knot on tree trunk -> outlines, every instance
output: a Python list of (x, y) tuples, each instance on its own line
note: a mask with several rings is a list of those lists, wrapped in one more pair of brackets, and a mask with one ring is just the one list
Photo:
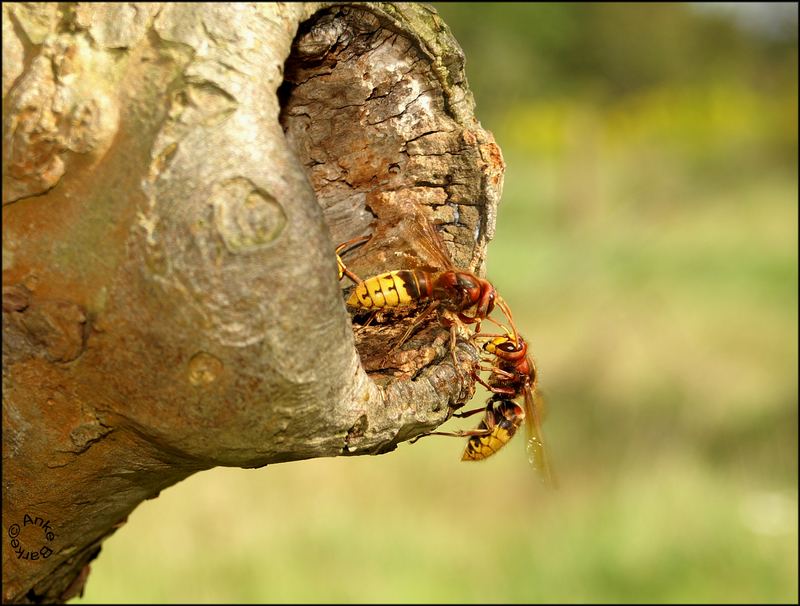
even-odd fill
[(487, 243), (492, 237), (504, 166), (498, 147), (475, 119), (460, 49), (434, 10), (414, 3), (100, 4), (7, 3), (3, 5), (3, 254), (4, 602), (50, 602), (78, 595), (101, 544), (142, 500), (197, 471), (218, 465), (252, 467), (313, 457), (381, 453), (442, 423), (472, 396), (478, 352), (465, 331), (452, 333), (425, 305), (372, 314), (349, 313), (344, 303), (352, 284), (337, 280), (336, 244), (363, 235), (371, 239), (343, 254), (349, 269), (364, 278), (390, 270), (444, 269), (431, 241), (442, 239), (447, 264), (480, 275)]

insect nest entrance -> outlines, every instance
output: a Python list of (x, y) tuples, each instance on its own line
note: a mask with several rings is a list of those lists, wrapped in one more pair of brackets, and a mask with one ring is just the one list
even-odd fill
[[(369, 243), (344, 256), (348, 267), (364, 279), (392, 270), (422, 270), (436, 273), (454, 265), (474, 271), (481, 261), (484, 241), (480, 207), (487, 201), (484, 150), (483, 132), (477, 124), (463, 125), (463, 108), (454, 109), (452, 100), (465, 98), (449, 89), (461, 82), (450, 82), (432, 63), (431, 50), (410, 31), (404, 31), (402, 20), (375, 5), (335, 6), (319, 11), (300, 27), (284, 69), (284, 83), (278, 92), (281, 104), (280, 120), (288, 143), (305, 168), (328, 225), (334, 245), (361, 235), (371, 235)], [(419, 319), (428, 306), (422, 301), (417, 306), (382, 311), (375, 316), (351, 308), (356, 344), (365, 369), (377, 379), (397, 377), (412, 378), (424, 367), (446, 358), (451, 350), (450, 334), (437, 311)], [(428, 228), (432, 229), (445, 250), (432, 253)], [(346, 279), (342, 281), (346, 297), (352, 284)], [(450, 58), (458, 64), (460, 56)]]

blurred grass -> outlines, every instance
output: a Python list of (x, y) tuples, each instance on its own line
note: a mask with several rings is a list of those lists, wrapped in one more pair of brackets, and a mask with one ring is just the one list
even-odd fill
[[(251, 471), (218, 468), (191, 478), (142, 504), (102, 549), (81, 602), (796, 602), (798, 598), (797, 79), (796, 19), (790, 42), (761, 42), (720, 20), (675, 4), (659, 5), (656, 23), (640, 5), (535, 5), (447, 5), (437, 6), (464, 48), (482, 122), (494, 132), (508, 165), (496, 236), (488, 255), (489, 276), (513, 308), (518, 325), (532, 345), (549, 409), (544, 431), (562, 486), (554, 493), (539, 487), (525, 461), (524, 444), (516, 443), (483, 464), (460, 464), (461, 440), (430, 438), (382, 457), (306, 461)], [(580, 49), (592, 51), (593, 36), (598, 49), (588, 67), (580, 63)], [(665, 26), (675, 37), (651, 33)]]

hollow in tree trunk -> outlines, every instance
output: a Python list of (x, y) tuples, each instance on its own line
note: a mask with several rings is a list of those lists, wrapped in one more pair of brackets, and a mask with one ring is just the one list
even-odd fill
[[(349, 267), (360, 276), (429, 265), (418, 226), (434, 225), (456, 267), (480, 274), (501, 187), (503, 164), (498, 147), (475, 119), (461, 51), (434, 10), (407, 3), (119, 4), (7, 3), (3, 5), (3, 595), (5, 602), (53, 602), (78, 595), (102, 543), (140, 502), (193, 473), (219, 465), (247, 467), (318, 457), (384, 453), (443, 422), (472, 396), (477, 349), (460, 329), (453, 359), (449, 331), (435, 312), (419, 321), (424, 305), (352, 323), (337, 274), (335, 244), (364, 234), (373, 238), (344, 256)], [(398, 340), (413, 323), (412, 335), (398, 348)]]

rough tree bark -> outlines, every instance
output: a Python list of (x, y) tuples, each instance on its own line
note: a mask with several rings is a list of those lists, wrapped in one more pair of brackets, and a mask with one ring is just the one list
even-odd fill
[(250, 467), (315, 457), (381, 453), (441, 423), (473, 394), (469, 371), (478, 353), (466, 339), (459, 339), (457, 369), (449, 356), (447, 331), (432, 317), (401, 350), (388, 347), (419, 311), (385, 318), (354, 331), (337, 278), (334, 244), (364, 233), (375, 237), (346, 258), (360, 276), (420, 264), (414, 222), (432, 221), (443, 236), (455, 265), (481, 274), (485, 244), (491, 239), (504, 166), (497, 146), (475, 119), (459, 47), (433, 9), (417, 4), (159, 4), (3, 3), (3, 601), (38, 602), (68, 599), (79, 592), (102, 543), (141, 501), (197, 471), (220, 465)]

